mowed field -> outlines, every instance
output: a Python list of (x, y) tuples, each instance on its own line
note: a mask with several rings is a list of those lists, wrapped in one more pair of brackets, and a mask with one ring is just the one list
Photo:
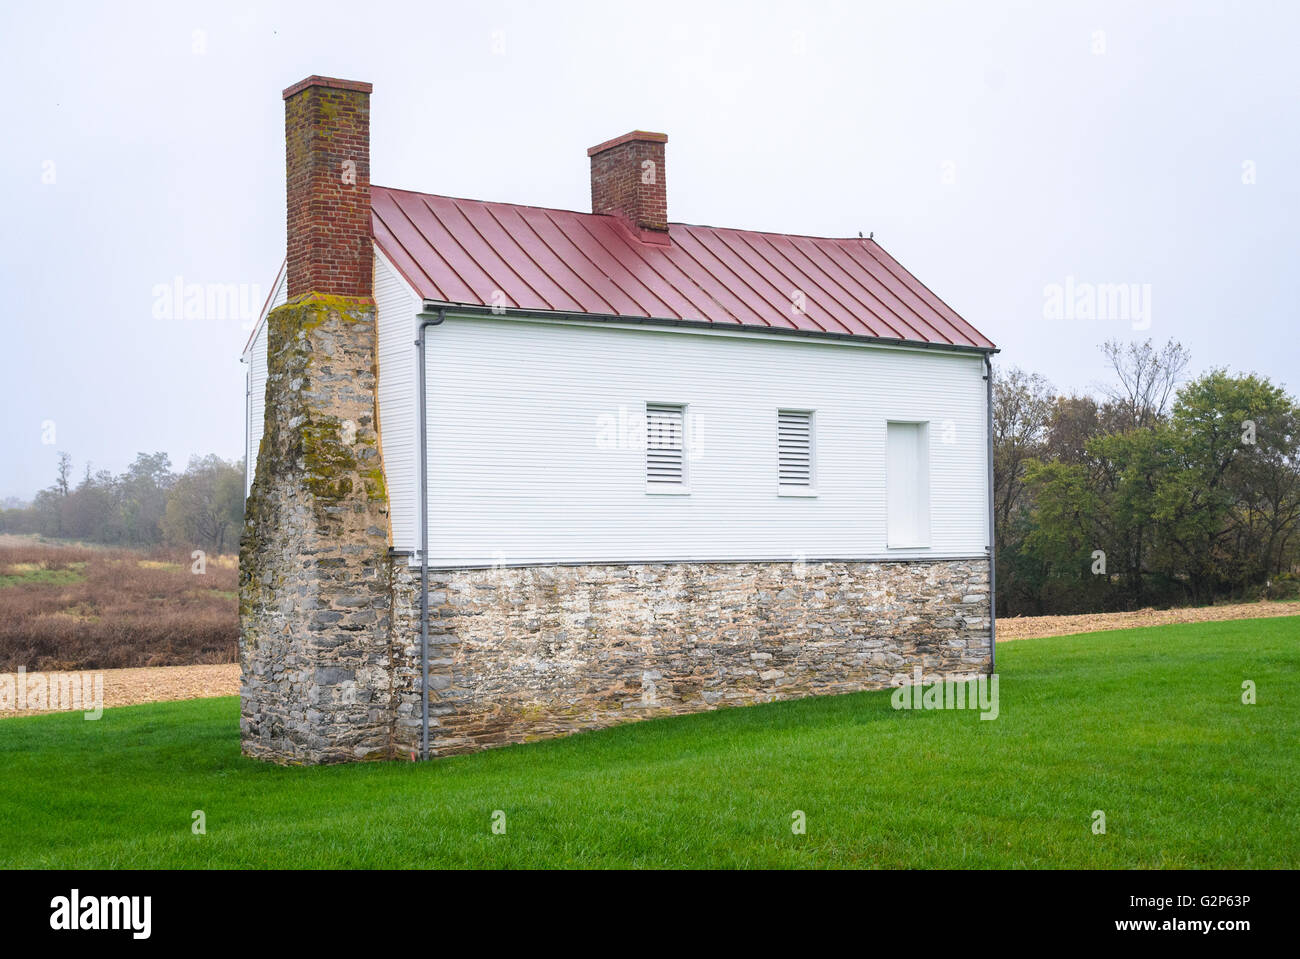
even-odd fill
[(149, 552), (44, 544), (10, 536), (0, 538), (0, 672), (69, 670), (227, 663), (237, 662), (237, 561), (235, 556), (206, 556), (198, 573), (189, 552), (160, 550)]
[[(1103, 867), (1300, 868), (1300, 617), (1176, 625), (1012, 642), (999, 648), (999, 716), (990, 722), (969, 710), (897, 711), (886, 691), (749, 707), (652, 721), (551, 741), (438, 760), (284, 769), (239, 756), (237, 699), (222, 698), (108, 709), (97, 722), (72, 713), (0, 722), (0, 865), (12, 867)], [(1254, 688), (1255, 704), (1242, 703), (1246, 683)], [(206, 833), (192, 829), (200, 812)]]

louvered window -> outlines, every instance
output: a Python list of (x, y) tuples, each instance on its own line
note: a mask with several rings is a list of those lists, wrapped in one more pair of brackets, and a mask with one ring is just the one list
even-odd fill
[(781, 491), (790, 493), (811, 492), (814, 487), (814, 451), (813, 412), (807, 411), (778, 410), (778, 472)]
[(686, 485), (686, 462), (684, 436), (684, 417), (685, 409), (682, 405), (652, 404), (646, 405), (646, 474), (647, 486), (650, 491), (681, 491)]

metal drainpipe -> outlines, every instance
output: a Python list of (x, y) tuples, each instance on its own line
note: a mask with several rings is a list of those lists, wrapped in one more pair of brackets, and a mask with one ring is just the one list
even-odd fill
[(446, 312), (440, 308), (435, 318), (420, 313), (419, 318), (418, 338), (415, 342), (417, 353), (420, 468), (421, 584), (421, 683), (422, 703), (421, 760), (429, 760), (429, 717), (428, 630), (429, 620), (428, 597), (428, 516), (427, 459), (426, 368), (426, 331), (428, 327), (443, 324)]
[(987, 352), (984, 357), (986, 368), (987, 425), (987, 456), (989, 527), (989, 557), (990, 563), (989, 576), (990, 614), (990, 674), (995, 673), (996, 647), (996, 554), (995, 531), (995, 498), (993, 457), (994, 453), (993, 418), (993, 375), (991, 357)]

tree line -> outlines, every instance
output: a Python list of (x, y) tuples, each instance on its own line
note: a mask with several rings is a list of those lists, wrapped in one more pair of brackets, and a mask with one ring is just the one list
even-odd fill
[(243, 521), (244, 473), (243, 461), (229, 462), (214, 455), (192, 458), (183, 473), (173, 473), (168, 455), (140, 453), (128, 468), (118, 476), (104, 470), (92, 473), (88, 463), (79, 482), (74, 479), (71, 455), (60, 452), (54, 484), (36, 494), (31, 504), (0, 509), (0, 532), (41, 535), (46, 537), (129, 547), (175, 546), (221, 553), (236, 550)]
[(1226, 599), (1283, 598), (1300, 594), (1296, 574), (1300, 553), (1300, 406), (1280, 387), (1257, 375), (1234, 375), (1218, 367), (1184, 382), (1190, 354), (1175, 340), (1156, 348), (1150, 342), (1102, 345), (1114, 380), (1094, 394), (1059, 395), (1043, 377), (1014, 367), (994, 372), (994, 518), (997, 546), (998, 610), (1001, 615), (1089, 612), (1172, 605), (1203, 605)]

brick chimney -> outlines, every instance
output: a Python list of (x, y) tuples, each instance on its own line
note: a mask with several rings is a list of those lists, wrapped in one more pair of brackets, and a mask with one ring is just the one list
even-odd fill
[(667, 136), (661, 133), (634, 131), (590, 148), (592, 211), (597, 214), (611, 214), (623, 217), (637, 230), (666, 235), (668, 227), (666, 204), (665, 147)]
[(287, 291), (290, 299), (309, 293), (369, 299), (372, 292), (372, 250), (370, 206), (369, 107), (371, 83), (312, 76), (284, 89), (287, 180)]

